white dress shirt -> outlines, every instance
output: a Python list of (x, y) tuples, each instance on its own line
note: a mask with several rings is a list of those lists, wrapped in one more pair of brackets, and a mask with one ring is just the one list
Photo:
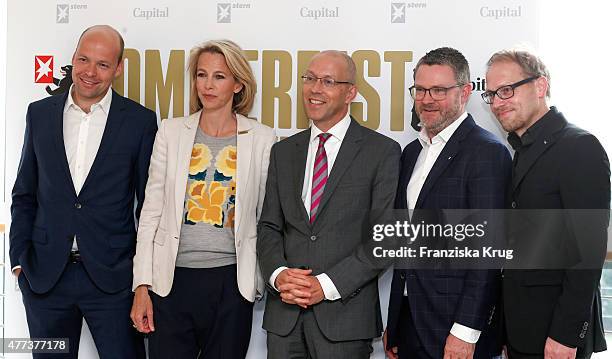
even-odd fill
[[(312, 180), (315, 158), (319, 143), (318, 134), (324, 133), (315, 125), (311, 125), (311, 131), (305, 170), (304, 180), (301, 198), (308, 214), (310, 216), (311, 197), (312, 187)], [(326, 132), (331, 135), (324, 144), (327, 157), (328, 173), (328, 177), (331, 172), (334, 163), (344, 138), (350, 125), (351, 121), (349, 114), (347, 113), (344, 118)], [(323, 290), (326, 300), (336, 300), (342, 298), (334, 284), (327, 274), (322, 273), (316, 276)], [(276, 269), (270, 277), (269, 283), (274, 288), (278, 290), (275, 286), (275, 281), (280, 272), (288, 268), (283, 266)]]
[[(110, 86), (105, 96), (99, 102), (92, 105), (89, 114), (82, 110), (74, 101), (72, 94), (72, 85), (70, 89), (70, 94), (67, 98), (63, 112), (63, 128), (64, 146), (71, 176), (74, 187), (77, 195), (79, 194), (92, 166), (100, 145), (110, 109), (112, 97), (112, 91)], [(77, 251), (78, 248), (75, 236), (72, 248)]]
[(414, 209), (416, 205), (420, 192), (432, 168), (443, 149), (456, 130), (467, 117), (467, 113), (465, 111), (460, 117), (430, 140), (424, 128), (419, 132), (418, 139), (423, 147), (418, 157), (409, 182), (407, 188), (407, 204), (409, 209)]
[[(424, 128), (420, 131), (418, 139), (423, 147), (418, 157), (407, 187), (407, 204), (409, 209), (414, 209), (423, 186), (430, 172), (443, 149), (456, 130), (467, 117), (467, 113), (465, 111), (460, 117), (430, 140)], [(450, 331), (452, 335), (468, 343), (475, 343), (478, 341), (481, 331), (467, 327), (458, 323), (454, 323)], [(405, 286), (403, 295), (407, 296), (407, 289)]]

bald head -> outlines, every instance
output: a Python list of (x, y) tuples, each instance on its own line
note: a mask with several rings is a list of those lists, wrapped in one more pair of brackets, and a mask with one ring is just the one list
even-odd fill
[(352, 58), (344, 52), (336, 50), (326, 50), (314, 55), (311, 61), (313, 61), (316, 59), (331, 58), (340, 59), (344, 64), (342, 71), (345, 77), (342, 78), (343, 81), (347, 81), (351, 83), (351, 84), (355, 84), (356, 80), (356, 66)]
[(118, 63), (122, 61), (124, 48), (124, 41), (121, 35), (117, 30), (112, 27), (108, 25), (95, 25), (90, 27), (83, 31), (79, 38), (77, 45), (77, 49), (81, 42), (84, 37), (93, 36), (100, 36), (109, 38), (113, 38), (117, 45), (118, 57)]

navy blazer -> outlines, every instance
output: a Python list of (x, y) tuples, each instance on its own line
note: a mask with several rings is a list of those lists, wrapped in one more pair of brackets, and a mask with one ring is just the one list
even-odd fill
[[(100, 146), (90, 171), (78, 196), (73, 184), (65, 151), (63, 136), (63, 112), (68, 92), (31, 103), (27, 110), (25, 137), (18, 171), (12, 194), (10, 240), (10, 260), (13, 267), (19, 265), (32, 290), (37, 293), (47, 293), (58, 280), (68, 262), (73, 240), (76, 235), (83, 264), (94, 283), (105, 292), (113, 293), (132, 286), (132, 261), (135, 251), (136, 228), (134, 214), (139, 215), (143, 200), (150, 158), (157, 126), (155, 113), (113, 91), (111, 105)], [(138, 203), (135, 210), (135, 197)]]
[[(414, 326), (418, 334), (420, 343), (432, 358), (442, 358), (446, 339), (454, 322), (483, 332), (476, 347), (475, 358), (491, 357), (490, 352), (499, 354), (500, 348), (495, 344), (497, 336), (489, 335), (488, 324), (499, 296), (499, 270), (429, 270), (425, 269), (409, 270), (395, 269), (390, 296), (387, 333), (389, 347), (397, 345), (397, 330), (407, 318), (399, 317), (405, 283), (407, 288), (409, 304)], [(451, 137), (438, 157), (427, 178), (418, 197), (415, 209), (486, 209), (505, 208), (505, 190), (511, 178), (511, 157), (507, 148), (492, 134), (477, 125), (469, 114)], [(407, 145), (403, 152), (401, 160), (402, 165), (395, 205), (398, 209), (407, 209), (407, 187), (422, 146), (418, 139)]]

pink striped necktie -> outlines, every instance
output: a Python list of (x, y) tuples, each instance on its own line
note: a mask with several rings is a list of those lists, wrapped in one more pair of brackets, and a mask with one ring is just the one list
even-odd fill
[(311, 205), (310, 208), (310, 223), (312, 224), (315, 220), (327, 180), (328, 176), (328, 172), (327, 157), (324, 145), (327, 140), (332, 136), (328, 133), (322, 133), (318, 135), (319, 142), (315, 158), (312, 180)]

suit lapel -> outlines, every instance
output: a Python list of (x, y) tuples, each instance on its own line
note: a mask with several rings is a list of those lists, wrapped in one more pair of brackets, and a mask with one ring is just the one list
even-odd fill
[(406, 158), (402, 161), (402, 165), (398, 188), (398, 194), (397, 192), (395, 207), (403, 209), (407, 208), (407, 187), (411, 177), (414, 170), (415, 165), (422, 148), (421, 142), (417, 139), (408, 145), (408, 149)]
[(520, 184), (531, 167), (533, 166), (540, 156), (554, 144), (558, 138), (558, 132), (566, 126), (567, 122), (562, 115), (559, 114), (556, 118), (543, 119), (546, 121), (555, 121), (550, 124), (550, 129), (547, 130), (542, 137), (537, 138), (528, 150), (522, 153), (517, 165), (512, 181), (512, 192), (516, 191)]
[(201, 111), (199, 111), (185, 118), (180, 131), (176, 165), (175, 194), (175, 198), (176, 218), (179, 230), (181, 227), (183, 213), (185, 196), (187, 188), (189, 169), (195, 137), (198, 126)]
[(112, 93), (112, 98), (111, 105), (104, 130), (100, 145), (91, 168), (82, 186), (80, 193), (84, 193), (89, 184), (95, 176), (97, 171), (103, 163), (105, 159), (106, 152), (113, 148), (113, 144), (118, 136), (116, 134), (123, 123), (125, 104), (124, 98), (120, 96), (113, 90)]
[[(318, 213), (321, 214), (345, 172), (351, 165), (355, 157), (360, 152), (360, 143), (362, 139), (361, 127), (351, 116), (351, 122), (341, 145), (337, 156), (327, 180), (319, 206)], [(316, 222), (320, 215), (318, 215), (314, 222)]]
[(444, 171), (453, 160), (461, 148), (461, 142), (465, 137), (473, 128), (476, 124), (470, 114), (456, 130), (444, 147), (437, 159), (428, 175), (424, 184), (419, 194), (415, 208), (421, 208), (426, 197)]
[(71, 191), (76, 198), (76, 193), (75, 188), (70, 171), (64, 143), (63, 124), (64, 107), (68, 96), (69, 96), (69, 91), (64, 94), (56, 98), (52, 114), (52, 130), (56, 153), (59, 164), (67, 178), (66, 183), (70, 184)]
[[(248, 195), (245, 191), (249, 186), (251, 161), (251, 157), (253, 144), (253, 133), (251, 124), (249, 120), (241, 115), (237, 113), (237, 163), (236, 176), (237, 198), (244, 198), (244, 196)], [(238, 233), (238, 230), (242, 216), (240, 205), (240, 201), (236, 200), (235, 203), (235, 233)]]
[(292, 167), (292, 171), (294, 188), (295, 200), (298, 205), (301, 216), (307, 225), (310, 225), (308, 213), (302, 201), (302, 193), (304, 182), (304, 178), (306, 166), (311, 129), (309, 128), (300, 133), (301, 137), (302, 138), (296, 139), (294, 154), (292, 157), (296, 159), (293, 163)]

